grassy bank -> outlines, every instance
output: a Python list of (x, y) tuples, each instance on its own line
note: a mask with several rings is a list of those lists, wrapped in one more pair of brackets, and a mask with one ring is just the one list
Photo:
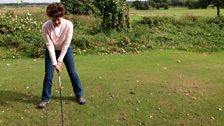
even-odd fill
[[(142, 18), (132, 19), (131, 23), (131, 27), (128, 31), (126, 30), (120, 32), (116, 31), (103, 31), (101, 28), (101, 17), (69, 15), (66, 17), (74, 23), (74, 33), (72, 41), (72, 45), (76, 54), (106, 54), (137, 53), (150, 50), (163, 49), (172, 49), (199, 52), (206, 52), (206, 53), (222, 51), (224, 47), (224, 34), (223, 30), (224, 26), (224, 20), (223, 16), (218, 17), (212, 16), (197, 16), (189, 14), (182, 16), (171, 16), (167, 15), (159, 16), (154, 16), (150, 15), (150, 11), (143, 11), (146, 17)], [(45, 46), (42, 36), (41, 29), (42, 24), (47, 20), (47, 18), (44, 13), (44, 7), (33, 7), (26, 10), (33, 9), (30, 13), (19, 13), (21, 8), (15, 8), (14, 11), (4, 11), (4, 8), (0, 10), (0, 26), (1, 24), (0, 33), (0, 58), (38, 57), (43, 57)], [(197, 10), (198, 11), (206, 11), (204, 12), (196, 12), (196, 10), (190, 10), (179, 8), (171, 9), (169, 10), (154, 10), (162, 13), (165, 11), (169, 13), (175, 12), (176, 14), (188, 11), (192, 11), (198, 14), (206, 13), (211, 11), (211, 9), (205, 10)], [(141, 16), (141, 13), (136, 14)]]
[[(223, 75), (224, 63), (223, 58), (223, 53), (219, 53), (210, 55), (178, 51), (161, 50), (159, 51), (151, 51), (140, 54), (132, 55), (115, 55), (99, 56), (95, 55), (87, 56), (76, 56), (77, 68), (83, 84), (85, 95), (88, 101), (86, 105), (82, 106), (72, 100), (74, 100), (70, 82), (64, 67), (62, 71), (63, 101), (66, 126), (81, 125), (89, 125), (96, 126), (103, 125), (107, 126), (116, 125), (185, 125), (197, 126), (199, 125), (208, 126), (222, 126), (224, 119)], [(51, 102), (47, 108), (43, 110), (39, 110), (35, 108), (39, 101), (41, 92), (43, 75), (43, 67), (44, 63), (43, 59), (31, 60), (33, 59), (0, 60), (1, 74), (0, 85), (1, 89), (0, 93), (1, 97), (0, 104), (0, 125), (16, 126), (15, 125), (47, 126), (45, 125), (54, 126), (60, 125), (60, 111), (57, 76), (54, 77), (53, 96)]]

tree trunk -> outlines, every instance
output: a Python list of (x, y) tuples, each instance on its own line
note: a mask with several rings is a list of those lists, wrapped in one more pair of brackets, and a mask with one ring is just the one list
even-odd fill
[(219, 17), (220, 13), (220, 7), (221, 6), (217, 5), (217, 14)]

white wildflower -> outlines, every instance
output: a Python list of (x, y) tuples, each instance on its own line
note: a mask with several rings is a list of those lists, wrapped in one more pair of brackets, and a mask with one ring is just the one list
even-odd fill
[(29, 13), (26, 14), (29, 16), (31, 16), (31, 14)]
[(167, 67), (163, 67), (164, 70), (167, 70)]
[(212, 120), (215, 120), (215, 117), (211, 117)]

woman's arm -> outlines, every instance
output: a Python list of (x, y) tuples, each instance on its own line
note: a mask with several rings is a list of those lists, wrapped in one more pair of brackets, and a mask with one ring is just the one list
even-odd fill
[(63, 62), (64, 57), (67, 52), (67, 50), (70, 45), (72, 39), (73, 33), (73, 24), (69, 21), (70, 22), (66, 25), (68, 25), (67, 28), (69, 29), (65, 30), (67, 31), (62, 34), (67, 34), (65, 38), (65, 40), (62, 46), (62, 49), (60, 55), (58, 59), (59, 62)]
[(46, 44), (47, 48), (49, 52), (50, 60), (51, 58), (52, 65), (57, 65), (57, 62), (55, 53), (55, 49), (53, 43), (50, 38), (49, 36), (49, 32), (47, 30), (47, 26), (45, 23), (42, 28), (43, 37)]

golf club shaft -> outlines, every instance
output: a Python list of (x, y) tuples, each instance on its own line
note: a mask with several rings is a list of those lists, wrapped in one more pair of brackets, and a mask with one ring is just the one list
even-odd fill
[(64, 120), (63, 113), (63, 109), (62, 96), (62, 88), (61, 81), (60, 72), (58, 72), (58, 76), (59, 86), (60, 100), (61, 114), (61, 122), (62, 126), (64, 125)]

